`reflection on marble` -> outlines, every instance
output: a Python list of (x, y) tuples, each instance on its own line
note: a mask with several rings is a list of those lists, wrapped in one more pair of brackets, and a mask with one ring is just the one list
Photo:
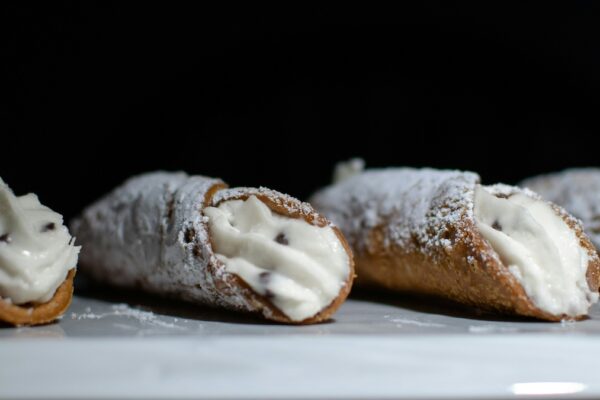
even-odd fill
[(452, 303), (422, 297), (357, 293), (343, 305), (332, 321), (312, 326), (288, 326), (264, 321), (251, 315), (229, 312), (132, 293), (83, 290), (79, 288), (72, 305), (60, 322), (33, 328), (0, 327), (0, 398), (143, 398), (147, 397), (232, 398), (511, 398), (515, 396), (600, 396), (596, 367), (600, 354), (597, 344), (600, 337), (600, 308), (595, 306), (589, 319), (577, 322), (551, 323), (479, 312)]
[(551, 395), (553, 396), (574, 394), (582, 392), (586, 390), (588, 386), (582, 383), (576, 382), (525, 382), (523, 383), (516, 383), (511, 386), (511, 390), (515, 395), (524, 396), (547, 396)]

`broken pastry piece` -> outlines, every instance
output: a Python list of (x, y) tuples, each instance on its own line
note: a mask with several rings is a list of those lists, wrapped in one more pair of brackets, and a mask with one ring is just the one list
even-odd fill
[(574, 168), (558, 172), (529, 178), (521, 182), (521, 186), (529, 188), (539, 194), (545, 199), (553, 202), (563, 207), (575, 217), (581, 220), (586, 232), (597, 249), (600, 249), (600, 168)]
[(7, 185), (0, 179), (0, 321), (14, 325), (35, 325), (51, 322), (61, 316), (66, 310), (71, 302), (73, 290), (73, 280), (80, 247), (74, 246), (74, 240), (64, 225), (62, 216), (41, 204), (35, 194), (29, 194), (17, 197)]
[(440, 296), (484, 309), (554, 321), (584, 318), (591, 305), (597, 301), (600, 282), (600, 260), (577, 220), (556, 205), (547, 202), (531, 191), (504, 185), (482, 186), (476, 173), (428, 169), (390, 168), (356, 173), (318, 192), (311, 200), (316, 209), (335, 222), (346, 236), (355, 254), (358, 284), (374, 287)]
[(272, 190), (247, 188), (228, 189), (221, 180), (198, 176), (189, 176), (184, 173), (155, 172), (134, 177), (84, 211), (82, 217), (72, 225), (84, 247), (81, 256), (81, 268), (98, 281), (126, 288), (138, 288), (151, 293), (203, 304), (262, 314), (265, 318), (286, 323), (305, 324), (328, 320), (349, 294), (354, 275), (352, 254), (340, 232), (307, 204)]

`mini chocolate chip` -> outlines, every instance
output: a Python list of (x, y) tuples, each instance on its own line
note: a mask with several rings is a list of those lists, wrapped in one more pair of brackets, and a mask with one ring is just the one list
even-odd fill
[(275, 238), (274, 240), (278, 243), (284, 245), (288, 245), (289, 243), (289, 242), (285, 234), (283, 233), (279, 233)]
[(502, 231), (502, 227), (497, 220), (493, 222), (492, 227), (494, 229), (500, 231)]
[(192, 251), (193, 255), (198, 258), (200, 258), (202, 257), (202, 253), (201, 248), (199, 245), (194, 245)]
[(11, 236), (7, 233), (6, 233), (0, 236), (0, 242), (9, 243), (13, 240), (12, 239)]
[(55, 223), (51, 222), (49, 222), (42, 227), (41, 231), (42, 233), (50, 231), (55, 230), (56, 226)]
[(507, 199), (509, 198), (513, 195), (511, 194), (506, 194), (498, 193), (494, 195), (496, 196), (494, 197)]
[(269, 272), (261, 272), (259, 275), (259, 279), (260, 283), (265, 284), (266, 284), (270, 281), (271, 273)]
[(184, 237), (185, 242), (188, 243), (192, 243), (195, 237), (196, 233), (194, 228), (192, 228), (188, 227), (185, 232)]
[(275, 295), (271, 290), (267, 289), (266, 288), (264, 295), (266, 298), (270, 300), (274, 298), (275, 296)]

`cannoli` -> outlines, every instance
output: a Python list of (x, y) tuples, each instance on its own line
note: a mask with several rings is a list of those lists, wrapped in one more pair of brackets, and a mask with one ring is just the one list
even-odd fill
[(560, 172), (537, 176), (522, 181), (520, 185), (531, 189), (539, 194), (544, 198), (557, 204), (564, 208), (575, 217), (582, 221), (585, 231), (597, 249), (600, 249), (600, 168), (579, 168), (570, 169)]
[(156, 172), (134, 177), (85, 210), (80, 219), (73, 222), (73, 229), (84, 246), (80, 259), (81, 269), (97, 281), (125, 288), (137, 288), (150, 293), (192, 302), (261, 314), (267, 319), (286, 323), (307, 324), (329, 319), (348, 295), (354, 275), (352, 254), (340, 231), (313, 210), (310, 205), (270, 189), (240, 188), (228, 189), (221, 180), (181, 173)]
[(344, 179), (316, 193), (311, 200), (314, 207), (338, 225), (354, 250), (358, 285), (439, 296), (483, 309), (553, 321), (564, 319), (580, 319), (586, 315), (590, 306), (597, 301), (600, 282), (600, 260), (578, 221), (561, 208), (545, 201), (529, 190), (500, 184), (484, 187), (475, 173), (444, 170), (401, 168), (370, 170), (350, 176), (346, 165), (337, 169)]
[(35, 194), (29, 194), (17, 197), (7, 185), (0, 179), (0, 321), (13, 325), (34, 325), (52, 322), (63, 314), (70, 304), (73, 292), (73, 280), (80, 247), (74, 245), (74, 239), (63, 224), (63, 219), (61, 215), (42, 205)]

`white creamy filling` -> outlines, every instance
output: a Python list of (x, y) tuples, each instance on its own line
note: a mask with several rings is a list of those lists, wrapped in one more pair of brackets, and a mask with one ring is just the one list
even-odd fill
[(275, 214), (255, 196), (251, 196), (246, 200), (232, 200), (223, 202), (217, 207), (207, 207), (203, 213), (208, 217), (210, 233), (217, 257), (224, 263), (226, 270), (239, 276), (256, 292), (266, 297), (291, 320), (300, 321), (313, 316), (328, 306), (337, 296), (347, 280), (349, 272), (349, 258), (340, 240), (330, 226), (320, 227), (308, 223), (303, 219), (294, 219)]
[(538, 308), (552, 314), (574, 316), (586, 314), (591, 304), (598, 300), (598, 294), (591, 291), (587, 283), (586, 276), (588, 257), (586, 249), (581, 246), (575, 233), (557, 213), (546, 202), (534, 199), (523, 194), (513, 194), (507, 198), (494, 196), (486, 187), (478, 185), (475, 192), (475, 201), (474, 208), (476, 224), (483, 237), (489, 242), (502, 261), (524, 288), (528, 296)]
[(68, 271), (76, 266), (80, 247), (73, 246), (72, 239), (67, 229), (63, 224), (63, 219), (61, 215), (40, 204), (35, 193), (17, 197), (7, 185), (0, 179), (0, 297), (15, 304), (22, 304), (30, 302), (40, 303), (49, 301), (67, 276)]

